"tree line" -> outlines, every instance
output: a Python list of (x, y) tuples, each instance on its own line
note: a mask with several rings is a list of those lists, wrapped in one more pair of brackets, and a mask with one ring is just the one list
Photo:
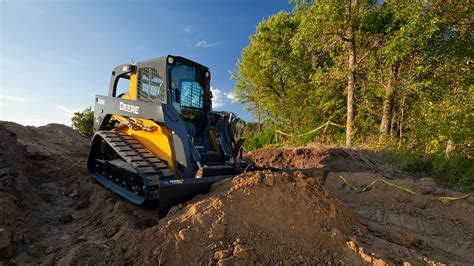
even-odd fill
[(293, 12), (280, 12), (265, 19), (257, 26), (255, 35), (250, 36), (250, 43), (243, 51), (232, 76), (236, 81), (234, 92), (239, 100), (244, 103), (264, 128), (270, 131), (276, 128), (295, 134), (306, 132), (327, 121), (345, 125), (345, 131), (338, 128), (327, 128), (326, 141), (343, 143), (349, 147), (358, 143), (376, 143), (382, 146), (408, 147), (427, 153), (456, 150), (471, 158), (472, 154), (474, 119), (473, 36), (472, 21), (474, 9), (470, 1), (446, 1), (440, 0), (418, 1), (324, 0), (295, 0)]

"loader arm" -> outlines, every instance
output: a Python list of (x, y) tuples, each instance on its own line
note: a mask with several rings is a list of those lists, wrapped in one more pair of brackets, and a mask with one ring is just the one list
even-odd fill
[[(172, 166), (172, 169), (178, 177), (187, 178), (193, 177), (197, 166), (197, 162), (201, 160), (200, 155), (193, 145), (188, 135), (185, 124), (173, 107), (167, 104), (154, 104), (106, 96), (96, 95), (94, 111), (94, 130), (105, 130), (113, 118), (119, 120), (118, 123), (132, 120), (142, 124), (150, 127), (151, 130), (158, 127), (161, 129), (159, 134), (168, 134), (169, 141), (166, 139), (155, 142), (150, 142), (145, 146), (158, 157), (163, 158), (163, 152), (157, 152), (162, 147), (171, 144), (171, 153), (167, 157), (168, 165)], [(142, 138), (148, 140), (153, 138), (153, 132), (144, 130), (132, 132), (132, 136), (135, 135), (138, 139)], [(144, 137), (140, 135), (149, 135)]]

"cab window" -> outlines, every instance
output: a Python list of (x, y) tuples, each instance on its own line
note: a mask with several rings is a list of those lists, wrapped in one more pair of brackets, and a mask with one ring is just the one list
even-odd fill
[(181, 90), (181, 106), (184, 107), (198, 108), (201, 109), (203, 108), (203, 91), (199, 83), (198, 83), (194, 81), (182, 81), (180, 86)]
[(204, 97), (204, 91), (205, 79), (203, 74), (197, 71), (195, 67), (177, 62), (176, 65), (171, 68), (170, 72), (171, 94), (172, 102), (176, 109), (181, 113), (181, 108), (204, 110), (205, 105), (203, 97)]
[(165, 103), (165, 93), (163, 84), (163, 80), (159, 77), (158, 72), (155, 68), (151, 67), (143, 67), (138, 70), (137, 98), (142, 101), (149, 102), (160, 102)]

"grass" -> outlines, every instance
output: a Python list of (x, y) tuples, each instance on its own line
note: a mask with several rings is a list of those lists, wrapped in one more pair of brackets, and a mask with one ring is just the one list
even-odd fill
[(384, 160), (393, 169), (402, 173), (407, 173), (425, 176), (431, 176), (452, 187), (456, 187), (469, 192), (474, 191), (474, 161), (462, 155), (464, 154), (453, 152), (448, 159), (444, 153), (440, 152), (432, 154), (423, 154), (410, 149), (400, 149), (398, 150), (392, 149), (382, 151)]

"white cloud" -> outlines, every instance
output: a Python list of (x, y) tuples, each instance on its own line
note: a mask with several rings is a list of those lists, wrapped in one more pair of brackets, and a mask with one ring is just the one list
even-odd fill
[(192, 32), (192, 28), (186, 27), (182, 30), (186, 33), (191, 33)]
[(16, 97), (13, 97), (4, 95), (0, 95), (0, 101), (5, 102), (27, 102), (30, 100), (28, 99)]
[(204, 40), (201, 40), (197, 42), (195, 46), (199, 48), (206, 48), (215, 47), (221, 45), (221, 42), (217, 41), (212, 43), (210, 43)]
[(225, 93), (227, 99), (231, 101), (231, 103), (238, 103), (238, 101), (237, 97), (234, 92), (231, 91), (230, 93)]
[(216, 108), (224, 106), (225, 101), (224, 94), (220, 89), (211, 87), (212, 97), (212, 104), (213, 108)]
[(74, 109), (61, 105), (56, 105), (56, 108), (62, 112), (63, 112), (69, 115), (70, 116), (71, 116), (76, 112), (81, 111), (81, 109)]
[(238, 103), (238, 100), (236, 96), (232, 91), (228, 93), (220, 89), (211, 87), (212, 96), (213, 96), (212, 100), (212, 104), (213, 108), (217, 108), (222, 107), (229, 104), (234, 104)]

